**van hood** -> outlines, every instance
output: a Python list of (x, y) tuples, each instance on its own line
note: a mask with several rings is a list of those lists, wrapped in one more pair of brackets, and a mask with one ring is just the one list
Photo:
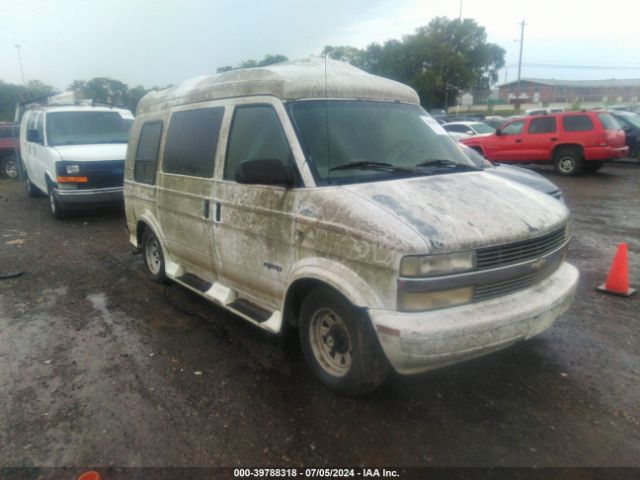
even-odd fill
[(80, 162), (93, 161), (116, 160), (124, 160), (126, 155), (127, 143), (118, 143), (116, 144), (98, 144), (76, 145), (66, 145), (54, 147), (63, 161), (76, 161)]
[(391, 214), (411, 228), (425, 241), (426, 253), (444, 253), (512, 242), (537, 236), (560, 227), (568, 221), (569, 213), (566, 207), (550, 196), (488, 172), (465, 172), (382, 182), (374, 182), (344, 186), (349, 191)]

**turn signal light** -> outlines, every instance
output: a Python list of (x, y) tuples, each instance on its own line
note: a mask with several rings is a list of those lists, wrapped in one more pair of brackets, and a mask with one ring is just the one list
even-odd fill
[(87, 183), (88, 181), (88, 177), (84, 176), (58, 176), (57, 179), (58, 183)]

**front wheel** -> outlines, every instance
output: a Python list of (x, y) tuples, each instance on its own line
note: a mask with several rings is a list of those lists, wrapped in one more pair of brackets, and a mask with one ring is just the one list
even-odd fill
[(573, 176), (581, 173), (583, 169), (583, 159), (580, 151), (575, 148), (561, 148), (554, 154), (554, 168), (557, 173), (564, 176)]
[(304, 301), (301, 311), (299, 330), (300, 342), (306, 359), (315, 376), (329, 388), (341, 394), (351, 396), (360, 395), (373, 391), (384, 382), (389, 370), (389, 365), (366, 313), (350, 304), (346, 299), (331, 289), (321, 287), (311, 291)]
[(57, 199), (55, 195), (53, 187), (49, 184), (48, 193), (50, 211), (51, 215), (56, 219), (63, 219), (66, 213), (60, 203)]
[(15, 156), (8, 156), (10, 157), (5, 157), (2, 163), (2, 173), (9, 178), (14, 179), (18, 178), (19, 174), (18, 162)]

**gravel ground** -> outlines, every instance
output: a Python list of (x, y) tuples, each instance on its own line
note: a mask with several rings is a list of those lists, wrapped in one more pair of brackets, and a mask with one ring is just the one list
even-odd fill
[(60, 222), (49, 217), (46, 198), (29, 199), (19, 183), (0, 179), (0, 275), (24, 270), (22, 277), (0, 280), (0, 467), (43, 466), (297, 466), (308, 465), (497, 466), (640, 466), (640, 297), (622, 298), (595, 293), (594, 287), (604, 280), (618, 242), (628, 241), (631, 283), (640, 288), (640, 166), (632, 162), (606, 165), (597, 175), (561, 178), (545, 167), (536, 169), (561, 187), (573, 214), (574, 238), (568, 259), (581, 270), (581, 282), (574, 305), (549, 331), (527, 342), (483, 358), (411, 378), (392, 377), (379, 391), (360, 399), (340, 398), (314, 381), (298, 349), (260, 331), (180, 287), (155, 285), (144, 276), (141, 257), (130, 252), (122, 208), (82, 213)]

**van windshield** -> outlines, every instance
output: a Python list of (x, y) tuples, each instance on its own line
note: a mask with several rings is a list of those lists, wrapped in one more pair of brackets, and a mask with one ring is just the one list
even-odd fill
[(452, 173), (477, 169), (473, 164), (460, 150), (442, 127), (419, 106), (396, 103), (367, 101), (325, 100), (293, 102), (290, 106), (290, 113), (297, 128), (300, 139), (318, 184), (351, 183), (384, 180), (401, 176), (413, 176)]
[(46, 123), (48, 144), (52, 146), (109, 143), (127, 143), (130, 125), (116, 112), (78, 111), (74, 112), (52, 112), (48, 114)]

